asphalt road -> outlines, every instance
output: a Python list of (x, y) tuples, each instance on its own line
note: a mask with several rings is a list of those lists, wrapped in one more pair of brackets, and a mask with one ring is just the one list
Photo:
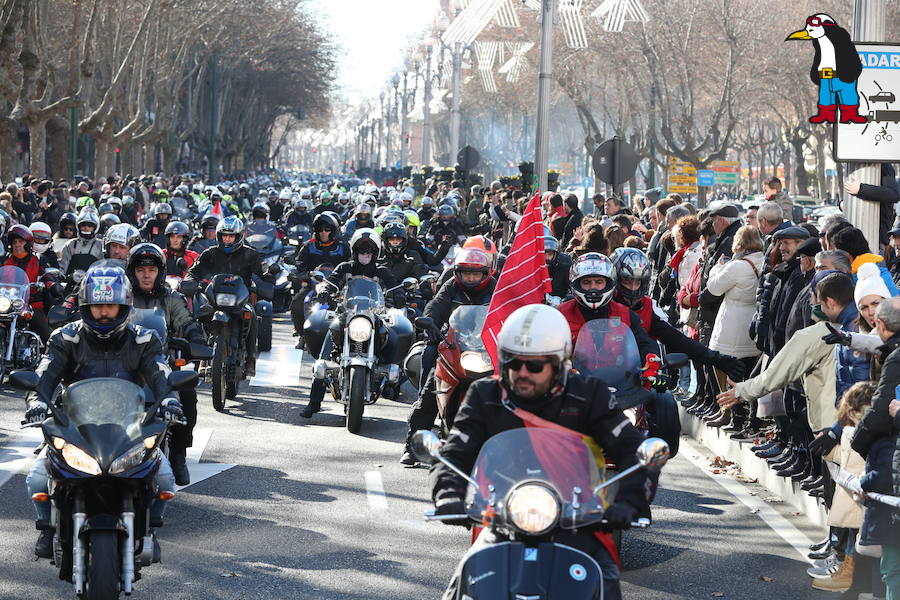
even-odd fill
[[(258, 373), (271, 383), (256, 388), (243, 383), (238, 401), (228, 403), (226, 414), (213, 411), (207, 386), (201, 388), (199, 429), (208, 435), (201, 462), (236, 465), (227, 469), (206, 463), (194, 471), (219, 472), (180, 491), (171, 503), (160, 536), (164, 562), (145, 569), (132, 597), (174, 600), (292, 598), (317, 599), (410, 599), (437, 598), (469, 543), (466, 530), (420, 520), (430, 497), (425, 469), (403, 469), (398, 463), (409, 404), (382, 400), (367, 408), (361, 435), (346, 432), (341, 406), (330, 401), (311, 421), (299, 417), (309, 388), (310, 360), (299, 368), (287, 320), (276, 324), (275, 355), (261, 357)], [(626, 599), (760, 598), (795, 599), (829, 597), (810, 588), (802, 556), (755, 514), (684, 456), (678, 456), (666, 467), (654, 510), (654, 525), (650, 530), (625, 533), (623, 587)], [(0, 467), (17, 471), (0, 484), (0, 599), (57, 599), (75, 595), (46, 560), (35, 561), (32, 551), (36, 533), (22, 470), (29, 461), (14, 450), (29, 445), (18, 428), (23, 406), (21, 396), (7, 388), (0, 397)], [(813, 540), (823, 535), (802, 517), (782, 511), (783, 516)], [(746, 486), (759, 497), (766, 494), (759, 486)]]

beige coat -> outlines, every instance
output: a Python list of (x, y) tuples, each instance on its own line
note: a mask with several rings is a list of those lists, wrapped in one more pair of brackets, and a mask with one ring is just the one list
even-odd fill
[[(836, 485), (831, 509), (828, 513), (828, 526), (859, 529), (862, 525), (863, 517), (863, 507), (852, 499), (852, 495), (839, 485)], [(865, 472), (866, 464), (861, 455), (851, 449), (851, 441), (856, 427), (844, 427), (840, 444), (825, 459), (833, 462), (838, 462), (842, 468), (851, 474), (859, 477)]]
[(835, 346), (826, 344), (821, 338), (829, 333), (825, 323), (817, 323), (809, 327), (797, 331), (787, 342), (780, 352), (773, 357), (762, 373), (755, 377), (735, 385), (735, 390), (738, 397), (745, 401), (750, 401), (785, 387), (791, 382), (800, 379), (808, 396), (808, 422), (813, 431), (829, 427), (835, 422), (837, 413), (835, 405), (836, 387)]

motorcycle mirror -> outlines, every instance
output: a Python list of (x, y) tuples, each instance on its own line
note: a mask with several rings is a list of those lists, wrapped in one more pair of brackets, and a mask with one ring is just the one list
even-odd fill
[(189, 347), (191, 358), (197, 360), (212, 360), (214, 353), (213, 348), (204, 344), (199, 344), (191, 343)]
[(75, 284), (80, 284), (86, 273), (82, 270), (75, 270), (72, 274), (72, 279)]
[(440, 449), (443, 445), (442, 442), (434, 432), (430, 430), (418, 430), (413, 435), (410, 441), (410, 447), (414, 455), (420, 462), (427, 463), (433, 463), (438, 460)]
[(47, 278), (58, 278), (60, 275), (60, 270), (57, 268), (46, 268), (44, 271), (44, 276)]
[(8, 384), (15, 389), (23, 391), (35, 391), (38, 385), (40, 377), (36, 372), (28, 370), (14, 370), (9, 375)]
[(689, 359), (686, 353), (671, 353), (664, 356), (664, 366), (668, 368), (680, 368), (688, 364)]
[(419, 282), (413, 277), (408, 277), (403, 279), (402, 284), (405, 289), (413, 289)]
[(70, 316), (69, 310), (64, 306), (59, 304), (52, 307), (48, 312), (48, 323), (51, 327), (55, 328), (64, 324), (69, 320)]
[(432, 329), (434, 326), (434, 322), (432, 318), (423, 316), (421, 317), (417, 317), (414, 321), (414, 325), (417, 329), (424, 330)]
[(268, 273), (273, 275), (278, 273), (281, 271), (281, 267), (276, 263), (272, 263), (268, 268)]
[(180, 257), (176, 262), (177, 267), (181, 270), (184, 271), (188, 266), (187, 262), (184, 257)]
[(318, 282), (324, 281), (325, 277), (324, 273), (318, 270), (315, 270), (310, 273), (310, 277), (314, 280)]
[(209, 304), (204, 304), (198, 308), (197, 313), (198, 319), (203, 320), (209, 319), (213, 315), (215, 311), (213, 307)]
[(437, 274), (433, 272), (429, 272), (421, 276), (419, 280), (422, 284), (423, 283), (429, 282), (437, 278)]
[(647, 438), (639, 447), (636, 453), (639, 462), (643, 466), (649, 469), (657, 470), (661, 468), (666, 464), (670, 457), (670, 452), (669, 445), (663, 440), (659, 438)]
[(194, 388), (199, 382), (199, 374), (194, 371), (175, 371), (170, 373), (167, 380), (172, 389), (180, 390)]
[(195, 280), (185, 279), (180, 282), (178, 286), (178, 291), (182, 294), (189, 297), (196, 295), (199, 290), (199, 284)]

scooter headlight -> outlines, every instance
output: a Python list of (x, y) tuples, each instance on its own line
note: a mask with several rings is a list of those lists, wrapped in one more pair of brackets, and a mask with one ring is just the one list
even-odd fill
[(348, 325), (348, 336), (351, 341), (356, 342), (366, 342), (371, 336), (373, 327), (370, 321), (364, 317), (356, 317), (351, 319)]
[(63, 458), (68, 465), (77, 470), (90, 475), (101, 475), (101, 469), (98, 462), (84, 451), (75, 445), (66, 442), (63, 446), (61, 452)]
[(121, 473), (137, 466), (142, 462), (146, 448), (144, 442), (134, 446), (126, 452), (114, 460), (111, 464), (109, 470), (110, 473)]
[(557, 523), (560, 513), (560, 502), (556, 493), (544, 485), (533, 483), (525, 483), (513, 489), (508, 495), (506, 504), (509, 521), (523, 533), (536, 536), (541, 535), (551, 530)]
[(231, 307), (235, 306), (237, 301), (237, 297), (235, 294), (227, 293), (218, 293), (215, 295), (216, 305), (218, 306), (227, 307)]
[(12, 302), (9, 298), (0, 296), (0, 313), (4, 313), (9, 311), (12, 307)]
[(483, 354), (476, 352), (465, 352), (461, 355), (460, 362), (462, 368), (469, 373), (478, 374), (490, 373), (493, 372), (493, 368), (492, 363), (485, 359)]

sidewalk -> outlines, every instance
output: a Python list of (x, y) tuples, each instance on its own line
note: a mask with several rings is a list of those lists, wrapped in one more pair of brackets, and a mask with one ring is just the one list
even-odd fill
[(753, 444), (740, 444), (730, 439), (728, 435), (715, 428), (708, 427), (699, 419), (686, 413), (684, 408), (679, 403), (679, 411), (683, 434), (704, 445), (718, 456), (739, 466), (744, 476), (755, 479), (775, 496), (782, 499), (785, 504), (804, 514), (814, 524), (825, 526), (826, 520), (826, 512), (821, 502), (800, 490), (799, 484), (788, 478), (779, 477), (768, 466), (766, 461), (755, 456), (750, 449)]

